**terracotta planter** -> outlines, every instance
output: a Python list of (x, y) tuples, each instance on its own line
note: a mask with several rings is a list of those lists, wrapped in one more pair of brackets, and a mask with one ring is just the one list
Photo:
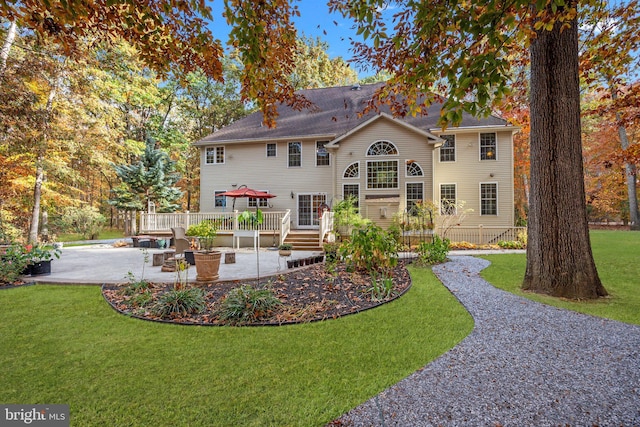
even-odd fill
[(194, 252), (197, 277), (196, 275), (196, 281), (200, 283), (209, 283), (218, 280), (219, 276), (219, 269), (221, 257), (221, 252), (217, 251), (213, 251), (209, 252)]
[(292, 252), (291, 250), (285, 250), (281, 249), (280, 251), (279, 249), (279, 255), (282, 256), (290, 256)]

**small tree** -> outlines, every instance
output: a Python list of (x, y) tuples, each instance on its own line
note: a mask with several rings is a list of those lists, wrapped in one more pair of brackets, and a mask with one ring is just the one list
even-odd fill
[(112, 190), (113, 196), (108, 202), (120, 209), (140, 211), (146, 210), (150, 202), (154, 202), (159, 212), (173, 212), (179, 209), (180, 205), (176, 203), (182, 196), (182, 192), (179, 188), (174, 186), (181, 177), (176, 171), (176, 162), (171, 160), (167, 154), (156, 146), (154, 141), (148, 140), (143, 155), (136, 161), (127, 165), (114, 165), (115, 172), (122, 182), (119, 186)]

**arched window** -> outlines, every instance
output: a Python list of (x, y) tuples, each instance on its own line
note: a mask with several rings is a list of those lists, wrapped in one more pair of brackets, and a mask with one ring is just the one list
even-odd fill
[(422, 169), (418, 163), (413, 160), (407, 160), (406, 165), (406, 176), (409, 177), (420, 177), (424, 175)]
[(351, 164), (345, 169), (344, 175), (343, 173), (343, 178), (359, 178), (359, 162), (355, 162)]
[(393, 155), (397, 155), (398, 153), (397, 147), (392, 143), (388, 141), (377, 141), (369, 146), (367, 152), (367, 156), (378, 156)]

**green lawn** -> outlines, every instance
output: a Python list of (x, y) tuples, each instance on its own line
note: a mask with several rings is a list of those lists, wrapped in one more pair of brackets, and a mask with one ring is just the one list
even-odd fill
[(593, 315), (617, 320), (629, 323), (640, 324), (640, 232), (610, 231), (591, 231), (592, 248), (598, 271), (601, 279), (610, 296), (596, 301), (575, 302), (529, 293), (522, 292), (520, 288), (524, 275), (526, 259), (524, 254), (494, 255), (482, 257), (492, 262), (491, 266), (482, 272), (482, 276), (488, 281), (498, 287), (516, 294), (522, 295), (530, 299), (551, 305)]
[[(125, 237), (123, 231), (118, 229), (107, 229), (102, 230), (99, 234), (97, 240), (108, 239), (120, 239)], [(56, 240), (59, 242), (66, 242), (81, 241), (86, 239), (80, 234), (76, 233), (65, 233), (58, 236)]]
[(29, 403), (70, 404), (73, 426), (223, 426), (302, 426), (323, 425), (410, 374), (452, 347), (471, 331), (474, 321), (428, 269), (411, 268), (413, 287), (405, 296), (385, 306), (340, 319), (308, 324), (279, 327), (195, 327), (145, 322), (117, 314), (104, 301), (97, 287), (40, 285), (0, 291), (0, 306), (4, 315), (0, 328), (0, 403)]

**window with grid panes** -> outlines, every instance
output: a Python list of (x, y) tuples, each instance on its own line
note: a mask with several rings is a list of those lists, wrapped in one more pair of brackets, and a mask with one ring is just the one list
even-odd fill
[(343, 175), (344, 178), (359, 178), (359, 164), (358, 162), (354, 162), (347, 167)]
[(496, 148), (497, 150), (496, 141), (496, 133), (480, 133), (480, 156), (481, 160), (496, 160)]
[(205, 164), (223, 164), (225, 160), (225, 150), (224, 146), (218, 146), (216, 147), (207, 147), (205, 150)]
[(388, 161), (367, 161), (367, 189), (385, 189), (398, 188), (398, 160), (390, 160)]
[(325, 145), (330, 141), (316, 141), (316, 166), (330, 166), (330, 153), (326, 150)]
[(454, 215), (456, 212), (456, 184), (440, 184), (440, 211), (442, 215)]
[(214, 191), (214, 207), (222, 207), (222, 208), (226, 207), (226, 197), (224, 196), (219, 195), (227, 190), (216, 190), (218, 191)]
[(276, 157), (277, 153), (277, 145), (274, 143), (270, 143), (266, 144), (266, 156), (269, 157)]
[(480, 183), (481, 207), (481, 215), (497, 215), (497, 183)]
[(420, 167), (418, 163), (412, 160), (408, 160), (406, 166), (406, 176), (411, 177), (419, 177), (423, 176), (423, 171), (421, 167)]
[(455, 135), (441, 135), (440, 138), (444, 139), (445, 143), (440, 147), (440, 162), (451, 162), (455, 161)]
[(290, 142), (288, 145), (288, 167), (301, 167), (301, 142)]
[(406, 183), (406, 201), (407, 205), (406, 208), (408, 212), (411, 212), (415, 204), (420, 201), (424, 200), (423, 191), (423, 183)]
[(358, 207), (359, 205), (359, 184), (343, 184), (343, 197), (346, 201), (349, 197), (354, 197), (355, 199), (355, 206)]

